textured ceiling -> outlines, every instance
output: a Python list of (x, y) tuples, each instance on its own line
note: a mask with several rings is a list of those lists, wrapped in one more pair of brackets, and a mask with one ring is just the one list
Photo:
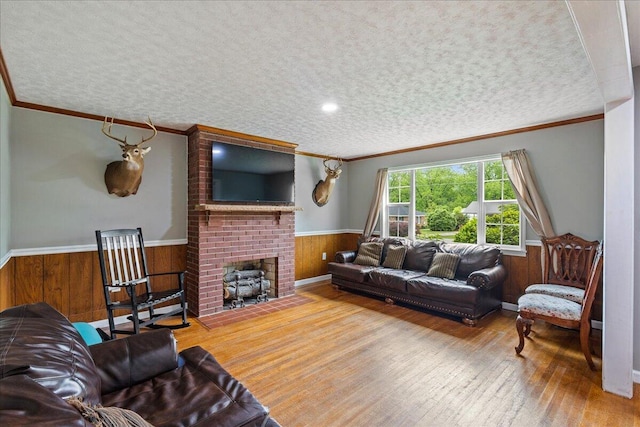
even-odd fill
[[(199, 124), (296, 143), (299, 151), (351, 158), (507, 130), (602, 112), (602, 96), (564, 1), (410, 2), (257, 2), (1, 1), (0, 6), (0, 45), (18, 101), (141, 122), (149, 115), (157, 125), (182, 130)], [(323, 114), (320, 105), (328, 100), (339, 104), (337, 113)]]

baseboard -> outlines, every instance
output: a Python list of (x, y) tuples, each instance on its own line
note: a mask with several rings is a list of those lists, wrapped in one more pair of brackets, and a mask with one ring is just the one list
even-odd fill
[[(95, 328), (109, 328), (109, 324), (108, 319), (103, 319), (97, 321), (89, 322), (89, 324)], [(180, 304), (175, 304), (173, 305), (159, 308), (154, 310), (156, 312), (160, 314), (166, 313), (176, 309), (180, 307)], [(131, 321), (127, 317), (130, 315), (123, 315), (114, 318), (114, 323), (117, 325), (126, 323)], [(148, 311), (144, 311), (146, 312), (140, 313), (140, 319), (149, 319)]]
[(502, 308), (505, 310), (517, 312), (518, 310), (518, 306), (519, 305), (506, 302), (502, 302)]
[(4, 267), (6, 264), (11, 258), (11, 251), (9, 251), (1, 258), (0, 259), (0, 269)]
[(297, 287), (313, 283), (329, 280), (331, 279), (331, 274), (327, 274), (327, 275), (318, 276), (310, 278), (295, 281), (294, 286), (295, 287)]
[(593, 329), (602, 330), (603, 328), (603, 323), (600, 321), (596, 320), (592, 320), (591, 323)]
[(639, 383), (640, 385), (640, 371), (638, 370), (633, 370), (633, 374), (632, 375), (634, 384), (635, 383)]

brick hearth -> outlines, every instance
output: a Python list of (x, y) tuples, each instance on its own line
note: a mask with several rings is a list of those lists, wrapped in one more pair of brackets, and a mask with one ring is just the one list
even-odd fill
[[(197, 125), (189, 132), (188, 161), (188, 233), (186, 282), (189, 310), (197, 316), (203, 316), (223, 311), (223, 268), (225, 264), (240, 261), (276, 257), (276, 266), (275, 295), (280, 297), (294, 294), (295, 268), (294, 258), (295, 248), (295, 216), (294, 212), (280, 211), (206, 211), (195, 208), (200, 205), (211, 203), (211, 146), (213, 141), (229, 142), (252, 146), (266, 146), (263, 143), (215, 132)], [(280, 151), (293, 152), (295, 145), (284, 147), (267, 144), (268, 148)]]

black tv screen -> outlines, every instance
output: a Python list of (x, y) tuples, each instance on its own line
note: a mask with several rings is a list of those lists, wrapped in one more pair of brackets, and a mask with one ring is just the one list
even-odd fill
[(294, 182), (295, 154), (213, 141), (212, 148), (212, 201), (236, 203), (237, 202), (293, 205), (294, 201)]

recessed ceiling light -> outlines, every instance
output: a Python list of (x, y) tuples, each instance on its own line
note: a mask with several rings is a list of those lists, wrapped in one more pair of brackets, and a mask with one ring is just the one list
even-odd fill
[(332, 102), (327, 102), (322, 105), (322, 111), (327, 112), (325, 113), (330, 113), (334, 112), (338, 110), (338, 105)]

